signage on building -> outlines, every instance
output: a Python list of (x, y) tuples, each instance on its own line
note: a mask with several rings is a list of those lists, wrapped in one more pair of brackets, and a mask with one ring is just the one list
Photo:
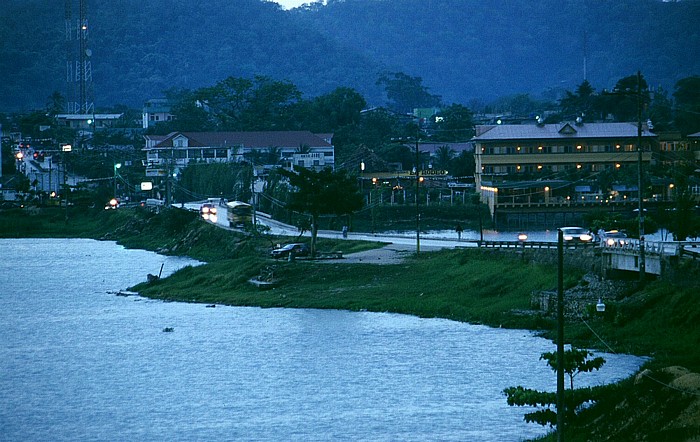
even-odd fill
[(145, 175), (149, 177), (162, 177), (166, 176), (166, 171), (163, 169), (147, 169)]

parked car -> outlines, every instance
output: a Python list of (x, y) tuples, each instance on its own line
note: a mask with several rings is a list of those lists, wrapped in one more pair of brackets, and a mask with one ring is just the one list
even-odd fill
[(593, 237), (590, 231), (584, 228), (580, 227), (561, 227), (560, 229), (563, 233), (563, 238), (565, 242), (588, 242), (592, 241)]
[(599, 234), (599, 239), (602, 244), (606, 244), (609, 246), (622, 245), (626, 245), (629, 241), (627, 235), (623, 232), (616, 230), (609, 230), (611, 231), (606, 231)]
[(292, 243), (281, 247), (273, 249), (270, 253), (271, 257), (276, 259), (281, 258), (287, 258), (290, 254), (295, 257), (309, 256), (310, 251), (307, 245), (303, 243)]

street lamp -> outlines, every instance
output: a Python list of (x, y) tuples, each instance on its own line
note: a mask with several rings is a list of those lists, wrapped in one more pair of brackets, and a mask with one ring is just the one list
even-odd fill
[(118, 173), (117, 170), (122, 167), (121, 163), (115, 163), (114, 166), (114, 195), (116, 198), (117, 194), (117, 177)]
[(360, 186), (361, 193), (363, 196), (364, 199), (363, 188), (364, 174), (365, 168), (365, 164), (363, 160), (360, 164), (361, 175)]
[(563, 270), (563, 231), (558, 229), (557, 255), (558, 259), (557, 292), (557, 387), (556, 398), (557, 442), (563, 442), (565, 404), (564, 401), (564, 307)]
[(421, 179), (419, 166), (420, 160), (419, 141), (418, 137), (420, 128), (420, 124), (418, 122), (416, 132), (415, 148), (416, 162), (415, 168), (416, 180), (416, 195), (415, 199), (416, 209), (416, 254), (418, 255), (420, 252), (420, 221), (419, 198), (419, 191)]

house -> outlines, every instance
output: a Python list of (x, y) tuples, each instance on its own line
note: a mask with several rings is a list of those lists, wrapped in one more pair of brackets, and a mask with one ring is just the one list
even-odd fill
[(57, 114), (56, 119), (59, 126), (67, 127), (88, 133), (94, 130), (115, 127), (116, 124), (123, 116), (122, 112), (117, 114)]
[(172, 107), (172, 103), (170, 100), (163, 98), (149, 99), (144, 104), (142, 116), (142, 127), (146, 129), (159, 122), (166, 121), (171, 121), (175, 118), (171, 111)]
[(174, 132), (164, 136), (146, 136), (146, 146), (147, 176), (160, 176), (164, 174), (166, 164), (170, 167), (185, 167), (191, 162), (231, 162), (250, 161), (258, 165), (280, 165), (290, 169), (296, 166), (315, 168), (334, 167), (334, 147), (331, 143), (332, 134), (314, 134), (308, 131), (266, 131), (264, 132)]
[[(574, 123), (512, 125), (492, 125), (476, 126), (477, 134), (472, 140), (475, 144), (476, 188), (484, 202), (488, 203), (493, 214), (497, 207), (520, 205), (524, 206), (557, 204), (586, 203), (593, 201), (608, 201), (612, 198), (626, 198), (610, 188), (602, 188), (597, 179), (604, 170), (609, 172), (638, 166), (640, 156), (637, 150), (638, 138), (638, 127), (636, 123), (585, 123), (578, 121)], [(643, 126), (641, 162), (646, 166), (650, 163), (652, 154), (649, 146), (656, 141), (656, 136)]]

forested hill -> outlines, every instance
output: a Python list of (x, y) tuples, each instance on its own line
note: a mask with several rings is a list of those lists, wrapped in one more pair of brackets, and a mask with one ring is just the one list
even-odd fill
[(384, 65), (388, 70), (399, 70), (413, 76), (420, 76), (432, 92), (443, 96), (446, 101), (467, 104), (472, 97), (487, 98), (519, 93), (537, 94), (562, 88), (572, 90), (583, 81), (585, 46), (587, 78), (596, 89), (612, 88), (619, 79), (641, 70), (651, 86), (662, 86), (671, 91), (677, 79), (700, 74), (700, 27), (696, 24), (700, 14), (700, 3), (696, 0), (667, 3), (657, 0), (330, 0), (323, 9), (311, 6), (299, 14), (310, 20), (316, 28), (337, 41)]
[[(641, 70), (650, 85), (672, 89), (678, 79), (700, 74), (700, 1), (692, 0), (668, 3), (655, 0), (331, 0), (324, 6), (319, 3), (289, 11), (281, 10), (276, 4), (257, 0), (88, 0), (90, 43), (96, 107), (103, 108), (120, 103), (139, 108), (145, 99), (161, 96), (164, 89), (207, 87), (226, 77), (268, 76), (280, 80), (289, 80), (310, 97), (344, 86), (356, 88), (373, 105), (383, 104), (377, 80), (383, 72), (401, 72), (424, 79), (422, 83), (446, 102), (468, 104), (472, 98), (483, 100), (516, 93), (549, 94), (551, 99), (560, 89), (574, 90), (583, 80), (584, 39), (587, 56), (587, 77), (596, 89), (612, 87), (617, 80)], [(64, 2), (37, 0), (4, 0), (0, 13), (0, 112), (43, 107), (52, 91), (65, 92)]]

